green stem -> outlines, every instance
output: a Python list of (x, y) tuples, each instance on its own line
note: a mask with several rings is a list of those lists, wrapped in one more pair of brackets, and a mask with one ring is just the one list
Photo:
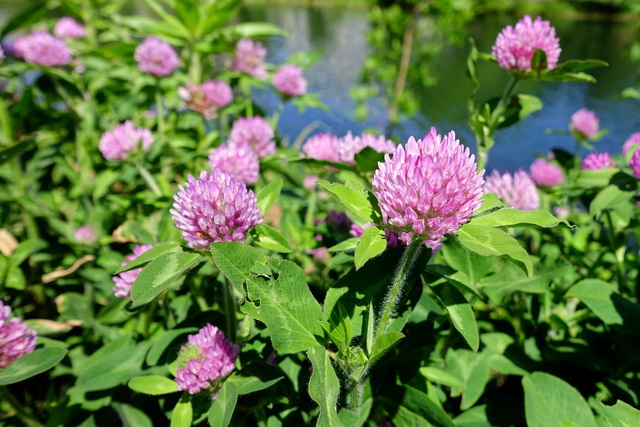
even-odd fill
[(156, 78), (156, 87), (155, 98), (157, 118), (157, 131), (160, 136), (160, 138), (164, 138), (165, 134), (164, 109), (161, 90), (160, 87), (160, 80)]
[(308, 206), (305, 217), (305, 226), (309, 228), (309, 229), (313, 228), (314, 217), (316, 209), (317, 203), (317, 191), (312, 191), (310, 196), (308, 200)]
[(227, 326), (226, 337), (231, 342), (236, 342), (236, 331), (237, 327), (236, 322), (236, 307), (234, 295), (232, 286), (229, 280), (225, 279), (224, 282), (225, 312)]
[(3, 97), (0, 95), (0, 129), (2, 129), (2, 132), (0, 141), (0, 145), (10, 146), (14, 144), (13, 135), (13, 131), (11, 121), (9, 114), (8, 109)]
[(396, 309), (396, 306), (401, 296), (413, 263), (419, 254), (423, 241), (419, 239), (415, 238), (413, 242), (406, 248), (403, 254), (397, 271), (383, 304), (374, 333), (374, 342), (387, 331), (392, 321), (392, 317)]
[(607, 225), (610, 249), (614, 256), (616, 260), (616, 275), (619, 288), (622, 287), (624, 283), (623, 278), (624, 274), (623, 273), (624, 270), (623, 261), (619, 259), (618, 252), (615, 246), (616, 239), (614, 230), (613, 223), (610, 212), (607, 208), (604, 212), (607, 221)]
[(163, 193), (157, 182), (153, 176), (146, 167), (139, 163), (136, 163), (136, 167), (150, 190), (157, 196), (162, 196)]
[(40, 423), (30, 411), (22, 405), (8, 389), (6, 386), (0, 386), (0, 396), (13, 407), (16, 412), (18, 416), (27, 426), (32, 427), (44, 427), (44, 424)]
[(200, 55), (195, 48), (196, 47), (191, 46), (190, 65), (189, 70), (189, 74), (190, 78), (193, 83), (200, 83), (201, 79), (202, 71), (201, 60)]

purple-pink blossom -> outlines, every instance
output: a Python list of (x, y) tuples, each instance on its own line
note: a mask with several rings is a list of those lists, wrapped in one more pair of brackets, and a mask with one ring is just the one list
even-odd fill
[(201, 172), (200, 176), (197, 180), (190, 174), (187, 182), (184, 186), (180, 185), (178, 193), (174, 197), (173, 209), (170, 210), (174, 224), (190, 247), (197, 249), (206, 249), (214, 242), (227, 241), (244, 242), (249, 229), (263, 222), (262, 214), (258, 208), (255, 194), (244, 185), (216, 167), (211, 174), (205, 171)]
[(633, 171), (633, 175), (638, 179), (640, 179), (640, 150), (635, 150), (630, 160), (630, 165)]
[(549, 21), (545, 21), (538, 17), (534, 21), (527, 15), (516, 23), (515, 27), (508, 26), (502, 30), (492, 48), (492, 53), (498, 62), (499, 66), (507, 70), (532, 71), (531, 61), (535, 51), (539, 49), (545, 52), (547, 61), (547, 69), (552, 69), (556, 67), (561, 51), (559, 39), (556, 35), (555, 28), (550, 25)]
[(140, 148), (145, 151), (153, 142), (153, 138), (150, 130), (143, 128), (135, 128), (131, 121), (127, 120), (125, 123), (118, 125), (112, 130), (104, 132), (99, 143), (99, 149), (103, 155), (108, 160), (123, 160), (127, 158), (132, 151)]
[(393, 153), (396, 149), (396, 144), (392, 141), (387, 139), (383, 136), (375, 136), (371, 134), (364, 133), (359, 136), (354, 136), (350, 131), (344, 137), (339, 140), (338, 149), (338, 153), (340, 162), (352, 165), (355, 165), (355, 155), (361, 151), (366, 147), (370, 147), (381, 153)]
[(79, 243), (90, 245), (95, 244), (98, 240), (98, 236), (93, 226), (80, 226), (74, 233), (74, 239)]
[(13, 45), (14, 52), (17, 57), (22, 58), (27, 62), (36, 65), (53, 67), (54, 66), (60, 66), (68, 64), (72, 58), (71, 52), (65, 42), (57, 38), (46, 31), (38, 31), (28, 35), (18, 38)]
[(278, 91), (287, 96), (300, 96), (306, 93), (307, 87), (307, 82), (303, 77), (301, 68), (294, 65), (284, 65), (276, 72), (273, 78), (273, 83)]
[(321, 133), (309, 137), (302, 146), (302, 151), (305, 156), (309, 158), (334, 162), (340, 162), (338, 151), (340, 141), (338, 137), (329, 133)]
[(605, 168), (615, 168), (616, 165), (611, 158), (611, 156), (609, 152), (599, 153), (595, 151), (590, 153), (582, 160), (581, 165), (581, 169), (586, 169), (593, 170)]
[(622, 149), (622, 153), (626, 156), (631, 150), (633, 150), (637, 149), (636, 145), (640, 145), (640, 132), (637, 132), (633, 134), (623, 143)]
[(134, 57), (138, 64), (139, 69), (144, 72), (160, 77), (168, 75), (177, 69), (179, 62), (178, 56), (172, 46), (165, 42), (153, 36), (149, 36), (135, 48)]
[(540, 158), (538, 158), (531, 164), (529, 173), (531, 178), (537, 186), (551, 187), (561, 183), (564, 179), (563, 171), (555, 164)]
[(86, 31), (84, 27), (74, 19), (70, 17), (66, 16), (59, 19), (56, 23), (54, 29), (54, 33), (57, 37), (64, 38), (70, 38), (74, 39), (78, 38), (82, 38), (86, 36)]
[(187, 391), (192, 395), (207, 389), (212, 394), (217, 393), (224, 380), (235, 368), (235, 363), (240, 351), (239, 346), (228, 341), (222, 331), (208, 323), (197, 334), (188, 336), (188, 341), (179, 351), (177, 363), (178, 363), (177, 376), (175, 380), (178, 384), (177, 389)]
[(502, 175), (495, 169), (486, 179), (484, 190), (485, 193), (495, 193), (510, 207), (523, 211), (528, 211), (538, 209), (540, 203), (538, 193), (534, 182), (526, 172), (520, 169), (512, 175), (508, 172)]
[(233, 123), (228, 141), (229, 145), (240, 144), (248, 144), (260, 158), (275, 153), (276, 147), (274, 137), (274, 131), (270, 124), (263, 118), (259, 116), (255, 116), (250, 118), (239, 118)]
[[(127, 271), (126, 271), (114, 276), (112, 280), (115, 286), (113, 287), (114, 295), (120, 298), (129, 298), (131, 295), (131, 290), (133, 285), (143, 268), (139, 268)], [(126, 256), (126, 261), (122, 262), (121, 266), (124, 266), (152, 248), (154, 246), (150, 244), (145, 244), (143, 245), (138, 245), (133, 249), (132, 254)]]
[(27, 324), (16, 317), (11, 317), (12, 311), (11, 307), (5, 304), (0, 299), (0, 369), (5, 368), (21, 356), (34, 351), (36, 344), (37, 334), (28, 328)]
[(238, 41), (235, 50), (235, 57), (231, 66), (233, 69), (260, 79), (264, 79), (267, 75), (264, 63), (266, 57), (267, 51), (261, 44), (250, 39), (242, 39)]
[(596, 137), (599, 131), (599, 120), (594, 112), (584, 108), (582, 108), (574, 113), (571, 117), (570, 122), (570, 130), (576, 134), (580, 139), (592, 139)]
[(201, 114), (207, 119), (211, 119), (217, 117), (218, 110), (230, 104), (233, 100), (233, 93), (231, 88), (226, 82), (217, 80), (209, 80), (199, 85), (189, 82), (187, 83), (186, 87), (180, 87), (178, 90), (179, 95), (185, 103), (187, 108)]
[(258, 181), (260, 165), (259, 164), (259, 159), (257, 155), (248, 144), (223, 144), (211, 151), (209, 158), (209, 163), (212, 170), (218, 168), (243, 184), (248, 185), (254, 184)]
[(375, 173), (372, 183), (374, 193), (378, 199), (383, 221), (383, 225), (400, 232), (400, 241), (404, 244), (409, 244), (415, 237), (423, 240), (430, 246), (435, 245), (443, 239), (445, 234), (455, 234), (460, 226), (468, 222), (471, 215), (481, 204), (483, 177), (484, 171), (478, 173), (474, 155), (470, 154), (469, 149), (462, 146), (453, 131), (443, 137), (433, 127), (428, 135), (417, 141), (411, 136), (405, 146), (399, 145), (392, 156), (386, 154)]

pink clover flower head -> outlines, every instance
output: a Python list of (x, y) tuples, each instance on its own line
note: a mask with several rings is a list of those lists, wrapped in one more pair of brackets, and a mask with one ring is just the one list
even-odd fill
[(492, 53), (498, 62), (499, 66), (507, 70), (532, 71), (531, 61), (535, 51), (539, 49), (545, 52), (547, 60), (547, 69), (552, 69), (556, 67), (561, 51), (559, 39), (556, 35), (555, 28), (550, 25), (549, 21), (545, 21), (538, 17), (534, 21), (527, 15), (515, 24), (515, 28), (509, 25), (500, 32), (492, 49)]
[(311, 175), (304, 178), (303, 179), (303, 184), (302, 182), (303, 188), (304, 188), (309, 191), (312, 191), (318, 188), (317, 182), (320, 178), (316, 175)]
[(216, 167), (211, 174), (203, 170), (197, 180), (190, 174), (184, 187), (180, 184), (178, 193), (174, 197), (173, 209), (170, 210), (175, 227), (180, 229), (182, 237), (186, 240), (189, 246), (195, 249), (204, 249), (209, 247), (211, 243), (225, 241), (244, 242), (249, 229), (263, 222), (263, 217), (257, 205), (257, 200), (254, 193), (236, 179)]
[(531, 178), (536, 185), (546, 187), (551, 187), (561, 183), (564, 179), (563, 173), (559, 166), (540, 158), (538, 158), (531, 164), (529, 172)]
[[(120, 298), (130, 298), (131, 294), (131, 289), (135, 281), (143, 268), (140, 268), (126, 271), (114, 276), (112, 280), (113, 280), (115, 286), (113, 287), (114, 295)], [(124, 266), (155, 246), (148, 244), (144, 245), (137, 245), (133, 250), (132, 254), (125, 257), (127, 261), (122, 261), (121, 266)]]
[(0, 59), (4, 59), (5, 57), (5, 55), (1, 45), (0, 46)]
[(339, 162), (340, 160), (338, 152), (338, 148), (341, 140), (336, 136), (329, 133), (321, 133), (312, 136), (306, 140), (302, 147), (302, 151), (305, 156), (309, 158), (334, 162)]
[(29, 329), (27, 324), (16, 317), (11, 317), (12, 311), (11, 307), (7, 305), (0, 299), (0, 369), (5, 368), (22, 355), (33, 352), (36, 345), (37, 333)]
[(254, 184), (258, 181), (260, 165), (258, 156), (251, 148), (248, 144), (224, 144), (211, 151), (209, 158), (209, 163), (212, 170), (218, 168), (243, 184), (248, 185)]
[(640, 132), (633, 133), (623, 144), (622, 148), (622, 152), (625, 156), (632, 150), (638, 149), (637, 145), (640, 145)]
[(329, 259), (329, 255), (328, 248), (326, 247), (319, 247), (317, 248), (309, 249), (305, 252), (309, 255), (312, 256), (313, 259), (324, 263), (327, 263)]
[(583, 138), (592, 139), (597, 136), (599, 129), (599, 120), (593, 111), (591, 111), (585, 108), (582, 108), (574, 113), (571, 117), (570, 124), (570, 130), (576, 133)]
[(259, 79), (263, 79), (267, 76), (267, 72), (264, 66), (267, 50), (261, 44), (250, 39), (242, 39), (238, 41), (235, 50), (235, 57), (232, 63), (232, 69), (250, 75)]
[(66, 16), (59, 19), (56, 23), (54, 29), (54, 33), (57, 37), (64, 38), (70, 38), (74, 39), (86, 37), (86, 32), (84, 27), (74, 19)]
[(375, 136), (371, 134), (365, 133), (359, 136), (353, 136), (350, 131), (339, 141), (338, 152), (339, 158), (341, 162), (352, 165), (355, 165), (355, 155), (361, 151), (366, 147), (370, 147), (381, 153), (393, 153), (396, 149), (396, 144), (392, 141), (387, 139), (383, 136)]
[(233, 95), (231, 87), (225, 82), (221, 81), (209, 80), (199, 85), (189, 82), (187, 83), (186, 87), (180, 87), (177, 91), (185, 103), (187, 108), (201, 114), (207, 119), (211, 119), (217, 117), (217, 113), (219, 109), (231, 103), (233, 99)]
[(633, 171), (633, 175), (638, 179), (640, 179), (640, 150), (635, 150), (630, 160), (630, 165)]
[(178, 354), (178, 365), (176, 381), (178, 390), (182, 391), (186, 390), (192, 395), (204, 390), (208, 390), (213, 394), (218, 392), (224, 380), (235, 368), (235, 363), (240, 351), (239, 346), (228, 341), (223, 332), (211, 324), (207, 324), (196, 334), (188, 336), (188, 341), (180, 350)]
[(250, 118), (239, 118), (233, 123), (228, 141), (229, 145), (240, 144), (248, 144), (260, 158), (276, 152), (276, 147), (274, 137), (274, 131), (269, 123), (263, 118), (259, 116), (255, 116)]
[(307, 89), (307, 82), (302, 75), (303, 70), (299, 67), (294, 65), (284, 65), (276, 72), (273, 78), (273, 83), (278, 91), (287, 96), (300, 96), (306, 93)]
[(108, 160), (125, 160), (133, 150), (140, 148), (146, 150), (153, 142), (153, 138), (149, 129), (141, 128), (135, 128), (131, 121), (127, 120), (125, 123), (118, 125), (110, 131), (103, 132), (99, 144), (99, 149), (103, 155)]
[(65, 42), (52, 35), (46, 31), (38, 31), (31, 34), (19, 38), (14, 42), (13, 47), (15, 55), (34, 65), (54, 67), (52, 66), (62, 66), (68, 64), (72, 59), (71, 53)]
[(134, 58), (138, 63), (139, 70), (160, 77), (168, 75), (175, 71), (178, 66), (179, 60), (178, 56), (172, 46), (165, 42), (153, 36), (149, 36), (135, 48)]
[(75, 240), (79, 243), (90, 245), (95, 244), (98, 240), (98, 236), (94, 228), (90, 226), (81, 226), (74, 232), (74, 236)]
[(616, 165), (611, 158), (611, 156), (609, 152), (599, 153), (595, 151), (590, 153), (582, 160), (581, 165), (581, 169), (588, 169), (593, 170), (605, 168), (615, 168)]
[(520, 169), (512, 175), (508, 172), (502, 175), (495, 169), (486, 179), (484, 190), (485, 193), (495, 193), (511, 207), (523, 211), (527, 211), (534, 210), (539, 208), (539, 196), (534, 182), (528, 174)]
[(455, 234), (460, 226), (468, 222), (471, 215), (481, 204), (483, 177), (484, 171), (478, 173), (474, 156), (460, 144), (453, 131), (443, 137), (433, 127), (428, 135), (417, 141), (411, 136), (405, 146), (398, 146), (392, 157), (386, 153), (384, 162), (380, 162), (372, 182), (374, 194), (378, 198), (384, 225), (388, 225), (401, 233), (400, 239), (403, 244), (408, 244), (415, 238), (421, 238), (428, 246), (435, 245), (443, 239), (445, 234)]

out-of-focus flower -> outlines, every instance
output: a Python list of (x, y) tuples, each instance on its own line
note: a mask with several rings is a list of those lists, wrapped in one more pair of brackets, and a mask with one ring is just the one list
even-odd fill
[(597, 136), (599, 129), (599, 120), (594, 112), (584, 108), (582, 108), (574, 113), (571, 117), (570, 124), (570, 130), (575, 133), (581, 138), (592, 139)]
[(178, 390), (186, 390), (192, 395), (207, 389), (212, 395), (218, 392), (224, 380), (235, 368), (235, 362), (239, 354), (239, 346), (228, 341), (222, 331), (208, 323), (197, 334), (188, 336), (188, 342), (180, 349), (177, 361), (178, 365), (176, 381)]
[(273, 83), (277, 90), (283, 94), (289, 96), (300, 96), (306, 93), (307, 87), (307, 82), (303, 77), (301, 68), (294, 65), (284, 65), (276, 72), (273, 78)]
[(317, 186), (316, 182), (318, 181), (319, 177), (315, 175), (311, 175), (305, 177), (302, 184), (305, 189), (309, 191), (316, 190)]
[(635, 150), (630, 160), (630, 165), (633, 171), (633, 175), (638, 179), (640, 179), (640, 150)]
[(4, 52), (1, 45), (0, 48), (0, 59), (4, 59), (5, 57)]
[(12, 311), (11, 306), (5, 306), (3, 301), (0, 299), (0, 369), (5, 368), (22, 355), (33, 352), (36, 345), (37, 334), (28, 328), (26, 324), (17, 317), (11, 317)]
[(560, 183), (565, 179), (561, 169), (556, 165), (543, 159), (538, 158), (531, 164), (529, 173), (532, 180), (539, 186), (551, 187)]
[(138, 66), (141, 71), (160, 77), (171, 74), (178, 67), (179, 61), (178, 56), (172, 46), (165, 42), (153, 36), (149, 36), (137, 46), (134, 55), (135, 60), (138, 62)]
[(258, 156), (251, 148), (248, 144), (223, 144), (211, 151), (209, 158), (209, 163), (212, 170), (218, 168), (243, 184), (248, 185), (254, 184), (258, 181), (260, 165)]
[(320, 261), (324, 263), (327, 263), (329, 259), (329, 255), (328, 248), (326, 247), (321, 247), (317, 248), (309, 249), (306, 252), (307, 254), (312, 256), (313, 258), (314, 259)]
[(214, 242), (227, 241), (244, 242), (248, 231), (252, 227), (262, 223), (263, 217), (257, 205), (255, 194), (244, 185), (224, 172), (216, 168), (211, 174), (203, 170), (197, 180), (190, 174), (184, 187), (180, 184), (178, 193), (174, 197), (173, 209), (170, 210), (174, 224), (181, 232), (182, 236), (193, 249), (206, 249)]
[(235, 50), (235, 57), (232, 63), (232, 68), (236, 70), (260, 79), (264, 79), (267, 74), (264, 63), (266, 57), (267, 51), (259, 42), (254, 42), (250, 39), (242, 39), (238, 41)]
[(558, 206), (554, 207), (553, 212), (555, 216), (561, 219), (567, 219), (569, 216), (570, 212), (568, 208), (564, 206)]
[(108, 160), (122, 160), (127, 158), (131, 151), (140, 148), (145, 150), (154, 142), (150, 130), (143, 128), (135, 128), (130, 120), (128, 120), (124, 123), (116, 126), (113, 130), (104, 132), (99, 143), (99, 149), (103, 155)]
[(340, 160), (338, 152), (339, 142), (339, 138), (336, 136), (329, 133), (321, 133), (310, 137), (306, 140), (302, 147), (302, 152), (306, 157), (318, 160), (324, 160), (334, 162), (339, 162)]
[(228, 141), (228, 145), (241, 144), (248, 144), (260, 158), (275, 153), (276, 147), (274, 137), (274, 132), (270, 124), (263, 118), (259, 116), (255, 116), (250, 118), (239, 118), (233, 123)]
[[(113, 277), (114, 286), (113, 290), (116, 297), (125, 298), (129, 298), (131, 295), (131, 289), (133, 284), (142, 270), (144, 268), (139, 268), (123, 272)], [(122, 262), (121, 266), (126, 265), (144, 253), (154, 247), (150, 244), (146, 244), (144, 245), (138, 245), (133, 249), (133, 253), (125, 257), (127, 261)]]
[(16, 56), (23, 59), (31, 64), (50, 67), (66, 65), (71, 61), (72, 57), (71, 53), (67, 45), (61, 40), (52, 35), (46, 31), (38, 31), (29, 35), (18, 38), (13, 44), (13, 49)]
[(549, 21), (545, 21), (538, 17), (534, 21), (527, 15), (516, 23), (515, 27), (508, 26), (502, 30), (492, 48), (492, 53), (498, 62), (499, 66), (507, 70), (532, 71), (531, 60), (535, 51), (539, 49), (545, 52), (547, 60), (547, 69), (552, 69), (556, 67), (561, 51), (559, 39), (556, 35), (555, 28), (550, 25)]
[(359, 136), (353, 136), (351, 132), (348, 132), (343, 138), (339, 140), (338, 151), (340, 163), (341, 162), (352, 165), (355, 165), (355, 155), (361, 151), (366, 147), (370, 147), (379, 152), (384, 153), (393, 153), (396, 149), (396, 144), (392, 141), (387, 139), (383, 136), (376, 136), (366, 133)]
[(389, 225), (401, 233), (399, 239), (404, 244), (409, 244), (415, 237), (423, 240), (430, 246), (435, 245), (443, 239), (445, 234), (455, 234), (461, 225), (465, 224), (473, 213), (481, 204), (483, 177), (484, 171), (478, 173), (474, 156), (460, 144), (453, 131), (442, 138), (433, 127), (428, 135), (417, 141), (411, 136), (405, 146), (398, 146), (393, 156), (385, 155), (385, 161), (380, 163), (372, 182), (374, 192), (378, 199), (383, 219), (383, 225)]
[(610, 153), (607, 152), (601, 153), (595, 151), (590, 153), (582, 160), (581, 165), (581, 169), (588, 169), (592, 170), (606, 168), (615, 168), (616, 165), (611, 158)]
[(82, 38), (86, 36), (86, 32), (84, 27), (74, 19), (66, 16), (59, 19), (56, 23), (54, 29), (54, 33), (57, 37), (64, 38)]
[(640, 145), (640, 132), (639, 132), (632, 134), (623, 144), (622, 148), (622, 152), (625, 156), (632, 150), (638, 149), (637, 145)]
[(524, 211), (528, 211), (538, 209), (539, 205), (539, 196), (535, 184), (529, 175), (524, 171), (520, 169), (512, 175), (508, 172), (502, 175), (495, 169), (486, 179), (484, 187), (485, 193), (495, 193), (511, 207)]
[(94, 228), (90, 226), (82, 226), (77, 229), (74, 233), (74, 237), (77, 242), (84, 244), (91, 245), (95, 244), (98, 240), (98, 236)]
[(194, 83), (188, 82), (186, 87), (180, 87), (178, 90), (179, 95), (185, 102), (187, 108), (201, 114), (207, 119), (216, 118), (218, 110), (224, 107), (233, 101), (233, 93), (231, 88), (225, 81), (209, 80), (199, 85)]

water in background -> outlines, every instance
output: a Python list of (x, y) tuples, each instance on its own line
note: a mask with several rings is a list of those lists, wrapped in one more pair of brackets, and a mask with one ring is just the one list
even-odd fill
[[(573, 20), (552, 18), (562, 46), (561, 62), (570, 59), (600, 59), (608, 62), (610, 66), (589, 71), (599, 82), (595, 84), (581, 83), (528, 82), (519, 86), (519, 91), (536, 95), (543, 101), (544, 108), (521, 122), (496, 134), (497, 143), (491, 152), (487, 168), (513, 171), (519, 168), (527, 169), (537, 154), (544, 154), (556, 146), (573, 152), (576, 143), (570, 135), (548, 134), (547, 129), (567, 130), (570, 117), (574, 112), (583, 107), (594, 111), (600, 119), (600, 126), (610, 131), (596, 145), (596, 150), (620, 153), (622, 144), (633, 132), (640, 132), (640, 100), (622, 99), (619, 94), (627, 87), (633, 86), (640, 73), (640, 64), (630, 62), (623, 50), (640, 34), (638, 22), (615, 22), (599, 20)], [(379, 102), (374, 104), (369, 118), (364, 123), (353, 120), (354, 103), (349, 96), (349, 89), (359, 82), (361, 65), (369, 53), (365, 36), (368, 27), (366, 10), (276, 6), (263, 7), (252, 6), (244, 9), (240, 17), (244, 20), (271, 22), (288, 31), (289, 37), (272, 37), (265, 41), (271, 63), (280, 64), (290, 55), (299, 51), (320, 50), (325, 54), (313, 67), (305, 71), (310, 91), (319, 93), (330, 109), (329, 113), (314, 108), (301, 113), (292, 105), (286, 106), (279, 125), (282, 136), (293, 142), (312, 122), (315, 127), (312, 133), (325, 132), (343, 135), (350, 130), (357, 133), (369, 128), (382, 130), (386, 121), (384, 111)], [(403, 121), (396, 133), (397, 139), (402, 142), (412, 135), (419, 139), (434, 125), (441, 134), (453, 129), (463, 142), (474, 147), (474, 137), (468, 128), (466, 103), (470, 85), (466, 72), (467, 44), (445, 48), (430, 65), (438, 77), (438, 85), (420, 91), (421, 113)], [(489, 52), (500, 30), (510, 24), (514, 25), (518, 18), (487, 16), (474, 21), (468, 28), (480, 51)], [(501, 94), (508, 75), (494, 64), (480, 66), (478, 72), (482, 87), (479, 96), (484, 100)], [(268, 93), (261, 93), (258, 101), (270, 112), (278, 106), (278, 98)]]

